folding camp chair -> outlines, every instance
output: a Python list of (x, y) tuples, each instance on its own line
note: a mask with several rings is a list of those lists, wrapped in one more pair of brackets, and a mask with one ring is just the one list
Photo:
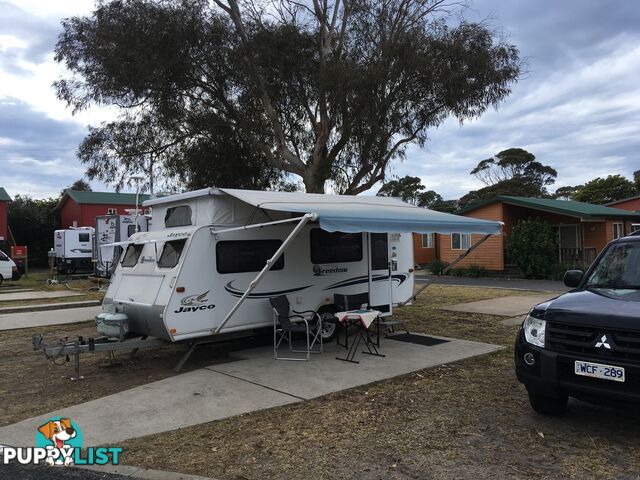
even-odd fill
[[(278, 360), (310, 360), (310, 353), (323, 353), (322, 334), (322, 320), (319, 314), (314, 311), (303, 311), (299, 312), (291, 309), (290, 304), (286, 296), (282, 295), (277, 297), (273, 297), (269, 299), (273, 309), (274, 333), (274, 358)], [(278, 349), (283, 340), (287, 341), (289, 345), (289, 351), (293, 353), (306, 353), (306, 358), (294, 357), (284, 357), (278, 356)], [(304, 333), (306, 341), (306, 349), (302, 350), (297, 350), (293, 348), (292, 337), (292, 333)], [(320, 344), (317, 350), (312, 350), (316, 343)]]

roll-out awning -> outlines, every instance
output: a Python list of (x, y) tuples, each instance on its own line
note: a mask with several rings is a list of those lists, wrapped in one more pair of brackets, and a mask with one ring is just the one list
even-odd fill
[(382, 233), (400, 233), (405, 232), (450, 234), (455, 233), (496, 234), (500, 232), (501, 222), (484, 220), (440, 212), (418, 207), (394, 198), (371, 196), (356, 196), (244, 190), (222, 188), (217, 190), (234, 197), (246, 203), (265, 210), (298, 213), (314, 213), (318, 215), (320, 227), (329, 232), (337, 231), (349, 233), (365, 232)]

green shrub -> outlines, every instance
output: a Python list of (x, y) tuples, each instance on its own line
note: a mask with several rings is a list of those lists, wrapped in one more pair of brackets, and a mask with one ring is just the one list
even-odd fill
[(466, 268), (462, 267), (457, 267), (459, 268), (453, 268), (449, 270), (448, 274), (454, 277), (463, 277), (467, 276)]
[(481, 266), (472, 264), (466, 267), (459, 267), (451, 269), (448, 274), (455, 277), (464, 277), (477, 278), (484, 277), (488, 276), (488, 270)]
[(518, 222), (514, 227), (507, 243), (507, 253), (509, 257), (521, 270), (525, 278), (554, 278), (557, 274), (557, 257), (554, 232), (547, 223), (537, 220), (524, 220)]
[(443, 271), (448, 265), (449, 264), (438, 259), (437, 259), (428, 265), (429, 270), (435, 275), (440, 275)]
[(466, 269), (466, 276), (473, 278), (479, 278), (488, 276), (488, 271), (485, 267), (471, 264)]

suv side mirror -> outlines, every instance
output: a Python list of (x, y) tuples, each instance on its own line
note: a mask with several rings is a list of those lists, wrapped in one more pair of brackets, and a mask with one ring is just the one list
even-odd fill
[(583, 276), (583, 272), (580, 270), (569, 270), (565, 272), (563, 278), (563, 282), (567, 287), (574, 288), (578, 286), (582, 280)]

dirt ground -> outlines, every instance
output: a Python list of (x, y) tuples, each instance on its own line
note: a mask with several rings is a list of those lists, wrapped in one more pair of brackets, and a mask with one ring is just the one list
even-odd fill
[[(222, 479), (295, 478), (351, 479), (370, 478), (418, 479), (535, 478), (637, 478), (640, 474), (640, 414), (572, 401), (567, 415), (559, 420), (537, 415), (529, 408), (524, 388), (516, 382), (513, 371), (513, 343), (517, 329), (499, 324), (500, 317), (443, 311), (438, 306), (522, 293), (503, 290), (433, 286), (422, 294), (417, 305), (396, 311), (413, 331), (495, 343), (508, 347), (493, 354), (325, 396), (312, 401), (270, 409), (123, 443), (125, 464), (204, 475)], [(30, 340), (33, 329), (0, 333), (0, 426), (70, 404), (82, 402), (173, 375), (173, 367), (184, 350), (173, 346), (139, 353), (133, 361), (123, 354), (123, 367), (100, 369), (100, 355), (83, 358), (84, 382), (69, 382), (65, 377), (73, 372), (69, 365), (58, 367), (48, 365), (41, 353), (31, 351)], [(38, 329), (52, 338), (68, 333), (89, 335), (93, 330), (88, 323)], [(187, 368), (213, 363), (226, 354), (222, 348), (201, 349)], [(55, 388), (58, 394), (54, 397), (45, 394)]]

